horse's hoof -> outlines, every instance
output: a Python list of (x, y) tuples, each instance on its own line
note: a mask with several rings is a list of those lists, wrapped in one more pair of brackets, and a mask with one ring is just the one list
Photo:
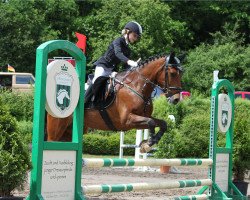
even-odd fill
[(146, 153), (150, 151), (151, 151), (152, 147), (150, 147), (147, 140), (143, 140), (140, 144), (139, 147), (140, 145), (140, 153)]

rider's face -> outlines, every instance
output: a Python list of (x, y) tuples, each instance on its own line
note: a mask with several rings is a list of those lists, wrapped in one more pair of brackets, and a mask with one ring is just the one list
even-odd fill
[(132, 44), (136, 42), (140, 39), (140, 36), (134, 32), (130, 32), (128, 35), (129, 39), (129, 42)]

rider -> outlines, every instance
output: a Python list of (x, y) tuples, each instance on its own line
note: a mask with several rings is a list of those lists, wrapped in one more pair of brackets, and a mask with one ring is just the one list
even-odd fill
[[(113, 41), (112, 42), (103, 56), (102, 56), (94, 63), (95, 69), (94, 77), (92, 81), (92, 85), (94, 83), (93, 92), (95, 95), (97, 94), (99, 89), (103, 82), (101, 77), (107, 77), (111, 75), (114, 70), (117, 66), (119, 64), (122, 62), (124, 65), (124, 69), (130, 68), (129, 67), (129, 66), (133, 67), (137, 67), (138, 63), (137, 62), (130, 59), (129, 58), (131, 51), (129, 47), (129, 44), (133, 44), (137, 42), (140, 38), (142, 33), (142, 28), (140, 24), (134, 21), (130, 21), (132, 22), (127, 23), (122, 31), (122, 36), (119, 37)], [(88, 97), (87, 97), (89, 92), (86, 92), (85, 101), (86, 102), (88, 101)]]

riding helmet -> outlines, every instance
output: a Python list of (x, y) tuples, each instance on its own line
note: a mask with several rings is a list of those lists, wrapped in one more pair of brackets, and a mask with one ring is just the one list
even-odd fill
[(142, 28), (140, 24), (134, 21), (130, 21), (132, 22), (127, 23), (124, 28), (125, 29), (127, 29), (131, 31), (136, 33), (137, 35), (141, 36), (142, 32)]

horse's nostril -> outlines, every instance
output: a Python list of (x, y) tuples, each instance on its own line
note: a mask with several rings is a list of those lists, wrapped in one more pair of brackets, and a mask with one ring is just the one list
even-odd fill
[(170, 97), (169, 99), (168, 97), (168, 102), (172, 103), (173, 104), (177, 104), (180, 100), (180, 98), (176, 98)]
[(173, 102), (173, 104), (177, 104), (178, 103), (180, 99), (174, 99)]

